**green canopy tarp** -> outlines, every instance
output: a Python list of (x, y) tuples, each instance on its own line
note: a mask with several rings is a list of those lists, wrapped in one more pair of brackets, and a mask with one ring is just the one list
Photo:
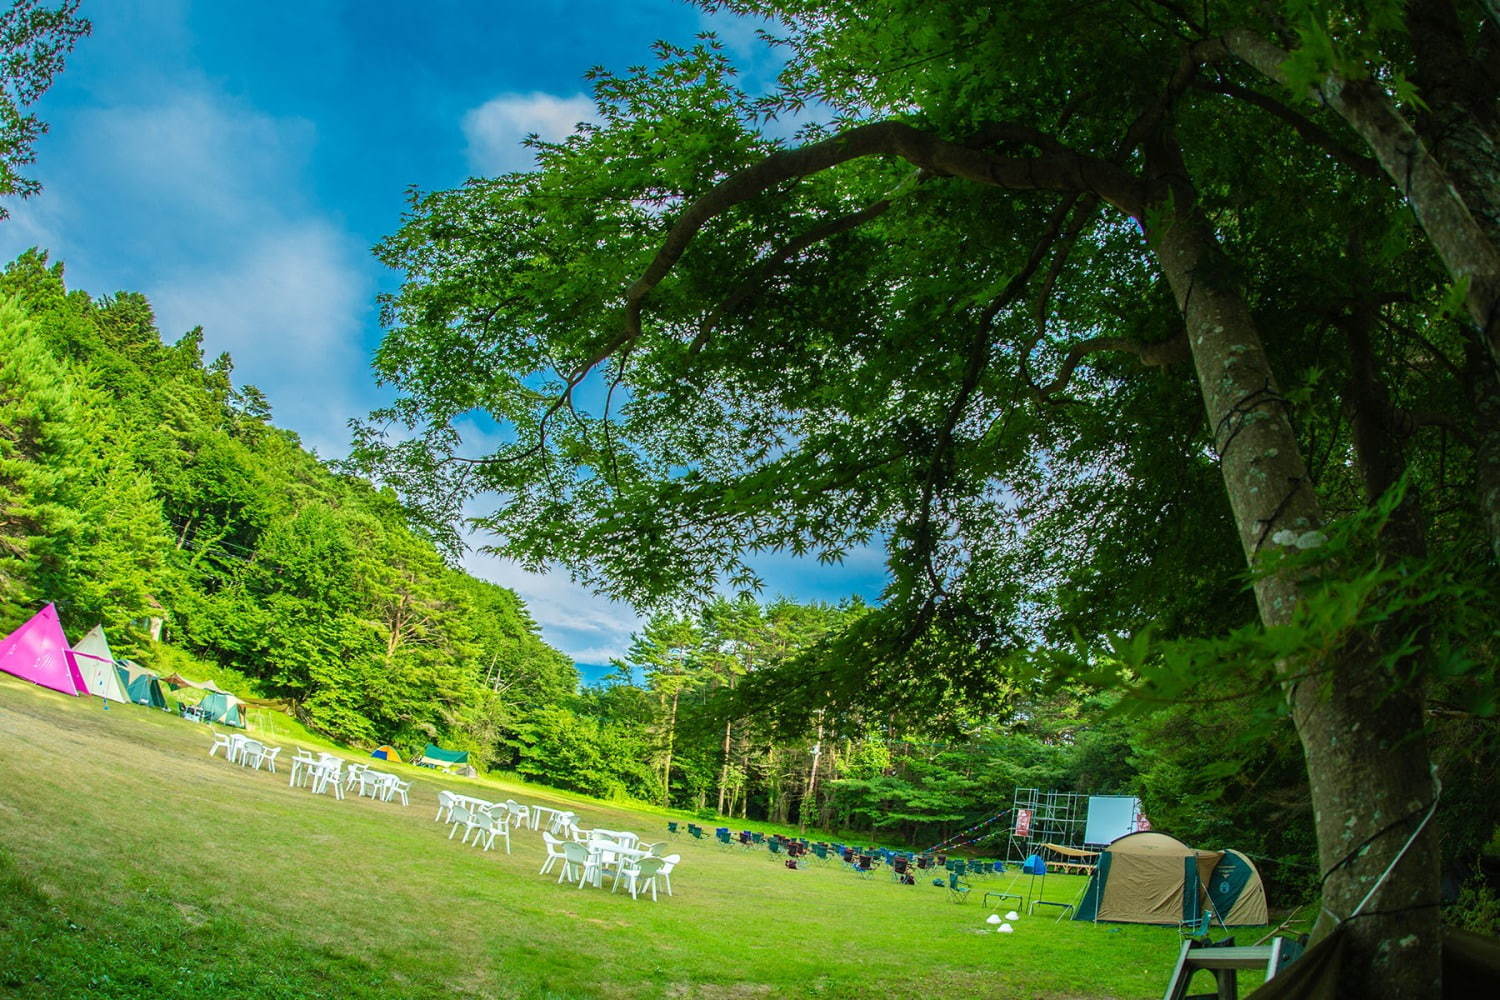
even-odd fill
[(446, 750), (428, 742), (417, 763), (420, 765), (424, 764), (429, 766), (446, 768), (451, 766), (464, 764), (468, 762), (469, 755), (467, 751), (460, 751)]

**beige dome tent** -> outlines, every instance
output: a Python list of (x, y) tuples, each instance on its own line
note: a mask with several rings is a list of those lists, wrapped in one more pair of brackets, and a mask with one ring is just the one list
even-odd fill
[(1222, 925), (1262, 925), (1267, 921), (1264, 889), (1258, 873), (1248, 858), (1238, 852), (1196, 850), (1161, 832), (1136, 832), (1117, 839), (1101, 852), (1096, 870), (1075, 913), (1075, 919), (1165, 925), (1176, 925), (1198, 919), (1206, 907), (1213, 910)]

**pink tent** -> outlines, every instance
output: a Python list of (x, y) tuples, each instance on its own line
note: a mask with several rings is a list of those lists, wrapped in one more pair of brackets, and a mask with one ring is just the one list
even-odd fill
[(49, 604), (28, 621), (0, 642), (0, 670), (69, 695), (89, 694), (60, 625), (55, 608)]

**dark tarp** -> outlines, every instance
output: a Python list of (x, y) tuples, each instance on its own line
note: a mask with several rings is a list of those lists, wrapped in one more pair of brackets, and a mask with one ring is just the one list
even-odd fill
[[(1308, 950), (1277, 976), (1250, 994), (1248, 1000), (1335, 1000), (1338, 994), (1338, 981), (1347, 951), (1347, 936), (1342, 925)], [(1459, 999), (1500, 996), (1500, 940), (1453, 928), (1445, 928), (1443, 946), (1443, 997)]]

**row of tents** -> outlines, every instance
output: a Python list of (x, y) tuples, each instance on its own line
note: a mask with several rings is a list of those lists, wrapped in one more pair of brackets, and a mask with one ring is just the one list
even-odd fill
[(246, 705), (239, 699), (210, 682), (194, 682), (175, 674), (163, 678), (128, 659), (117, 659), (112, 653), (102, 627), (96, 624), (75, 646), (68, 643), (54, 605), (49, 604), (0, 642), (0, 670), (68, 695), (95, 695), (110, 701), (145, 705), (166, 710), (170, 708), (164, 689), (203, 691), (197, 706), (199, 717), (231, 726), (245, 727)]

